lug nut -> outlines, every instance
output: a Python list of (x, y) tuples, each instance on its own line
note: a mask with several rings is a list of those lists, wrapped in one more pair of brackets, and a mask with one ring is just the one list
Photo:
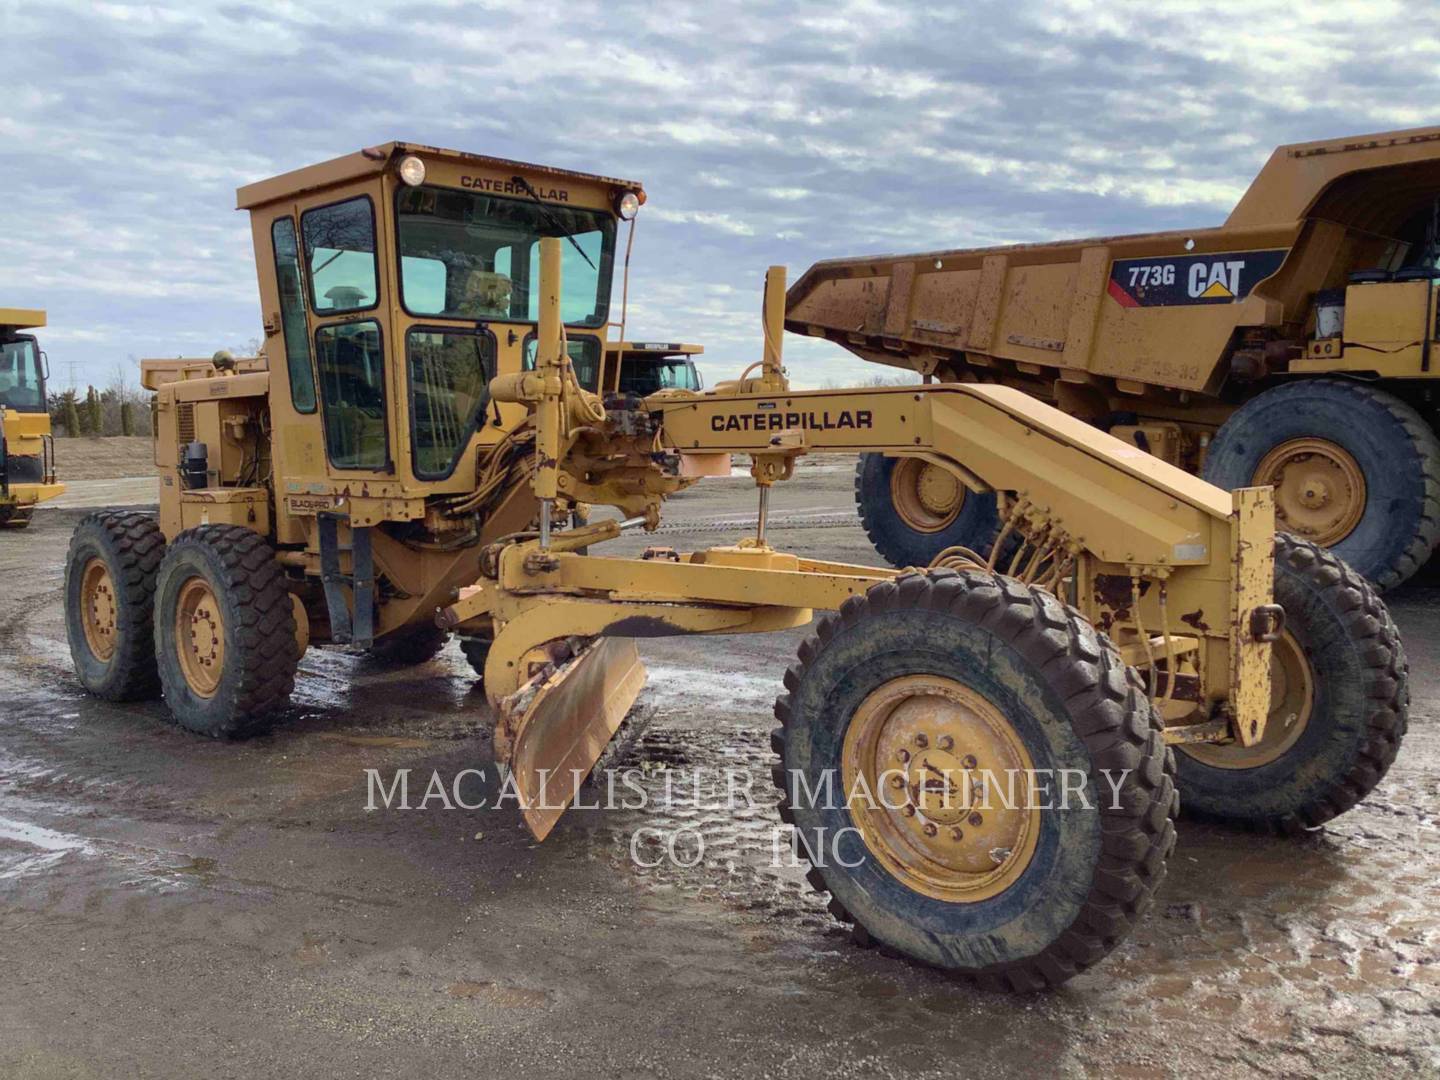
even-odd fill
[(963, 767), (967, 769), (974, 769), (977, 765), (977, 758), (973, 755), (966, 755), (962, 760)]
[(952, 840), (957, 841), (963, 840), (964, 836), (963, 830), (960, 827), (956, 826), (950, 829), (950, 835)]
[(914, 806), (908, 804), (903, 807), (902, 813), (907, 817), (913, 817), (916, 812)]
[(911, 756), (908, 750), (902, 748), (898, 750), (897, 755), (898, 759), (903, 763), (908, 763)]
[(891, 786), (895, 788), (902, 788), (906, 785), (903, 777), (899, 775), (894, 775), (891, 780)]
[(923, 828), (924, 834), (928, 837), (934, 837), (938, 832), (936, 825), (932, 823), (926, 823)]
[(947, 734), (940, 737), (937, 741), (937, 745), (940, 750), (947, 751), (953, 750), (954, 746), (954, 741), (953, 737)]
[(928, 747), (929, 743), (928, 737), (923, 733), (919, 733), (914, 738), (914, 744), (922, 749)]
[(969, 815), (968, 820), (969, 824), (974, 827), (978, 827), (982, 825), (983, 821), (982, 815), (978, 812), (973, 812)]

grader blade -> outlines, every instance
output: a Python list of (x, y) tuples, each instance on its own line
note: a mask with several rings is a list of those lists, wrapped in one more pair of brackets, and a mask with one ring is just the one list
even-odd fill
[(645, 684), (646, 672), (632, 639), (602, 636), (583, 648), (577, 655), (546, 675), (539, 676), (502, 703), (503, 725), (511, 734), (509, 759), (525, 823), (537, 841), (545, 839), (616, 732)]

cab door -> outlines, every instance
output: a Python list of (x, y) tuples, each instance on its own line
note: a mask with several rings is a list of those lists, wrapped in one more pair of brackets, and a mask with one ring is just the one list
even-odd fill
[(375, 202), (368, 190), (340, 196), (330, 194), (323, 202), (300, 208), (300, 254), (311, 326), (318, 401), (323, 420), (326, 459), (331, 472), (393, 473), (390, 379), (386, 363), (377, 221)]

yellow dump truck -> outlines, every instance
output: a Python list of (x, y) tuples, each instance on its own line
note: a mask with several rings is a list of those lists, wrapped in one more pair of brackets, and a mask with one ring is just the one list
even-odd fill
[[(829, 260), (814, 265), (788, 292), (786, 327), (828, 339), (871, 361), (914, 369), (930, 381), (999, 383), (1019, 388), (1224, 488), (1273, 484), (1279, 528), (1331, 548), (1383, 589), (1412, 576), (1440, 540), (1440, 445), (1434, 431), (1437, 324), (1437, 198), (1440, 194), (1440, 127), (1280, 146), (1220, 227), (1016, 246)], [(1000, 529), (994, 496), (970, 493), (950, 474), (912, 458), (865, 456), (857, 476), (857, 501), (866, 527), (881, 554), (897, 565), (923, 565), (955, 543), (984, 551)]]
[(56, 483), (53, 446), (46, 390), (46, 361), (34, 335), (22, 332), (45, 326), (45, 311), (0, 307), (0, 439), (0, 528), (23, 528), (30, 523), (35, 505), (63, 493), (64, 486)]

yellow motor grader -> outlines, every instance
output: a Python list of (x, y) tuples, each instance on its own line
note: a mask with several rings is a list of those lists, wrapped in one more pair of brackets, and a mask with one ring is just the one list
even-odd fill
[(21, 529), (30, 523), (36, 504), (63, 494), (64, 486), (56, 482), (54, 451), (46, 386), (48, 375), (44, 356), (32, 331), (46, 325), (45, 311), (0, 307), (0, 528)]
[[(102, 512), (79, 523), (68, 556), (65, 592), (69, 642), (81, 683), (111, 700), (163, 694), (177, 723), (199, 733), (227, 737), (262, 730), (283, 710), (307, 645), (386, 646), (420, 660), (457, 634), (495, 712), (496, 745), (536, 839), (545, 838), (618, 729), (646, 679), (637, 638), (754, 633), (814, 625), (775, 705), (775, 778), (812, 880), (860, 939), (1015, 990), (1058, 984), (1110, 952), (1150, 904), (1174, 842), (1178, 787), (1196, 813), (1287, 830), (1317, 826), (1362, 799), (1393, 760), (1406, 724), (1406, 660), (1393, 624), (1371, 588), (1335, 557), (1307, 542), (1276, 534), (1269, 488), (1224, 491), (1009, 387), (957, 384), (803, 392), (790, 389), (781, 362), (784, 271), (773, 267), (765, 282), (763, 358), (706, 393), (674, 387), (643, 397), (602, 391), (615, 234), (645, 200), (637, 183), (394, 142), (240, 189), (251, 216), (269, 360), (147, 362), (143, 379), (155, 392), (160, 516)], [(771, 494), (803, 455), (864, 450), (925, 462), (999, 501), (1010, 559), (958, 548), (906, 570), (839, 564), (779, 551), (767, 539)], [(734, 543), (686, 553), (653, 546), (640, 557), (604, 556), (603, 544), (629, 530), (657, 528), (665, 499), (744, 454), (757, 486), (756, 530)], [(597, 507), (594, 520), (576, 525), (577, 506)]]
[[(788, 293), (786, 324), (791, 331), (831, 340), (873, 362), (914, 369), (928, 380), (994, 383), (1016, 387), (1223, 488), (1273, 485), (1280, 528), (1329, 548), (1384, 590), (1409, 579), (1440, 543), (1440, 441), (1434, 433), (1440, 328), (1440, 126), (1277, 147), (1223, 224), (1199, 229), (987, 248), (830, 259), (809, 268)], [(1003, 524), (994, 499), (914, 460), (866, 454), (857, 471), (856, 498), (864, 525), (879, 550), (896, 565), (927, 560), (949, 545), (986, 548)]]

